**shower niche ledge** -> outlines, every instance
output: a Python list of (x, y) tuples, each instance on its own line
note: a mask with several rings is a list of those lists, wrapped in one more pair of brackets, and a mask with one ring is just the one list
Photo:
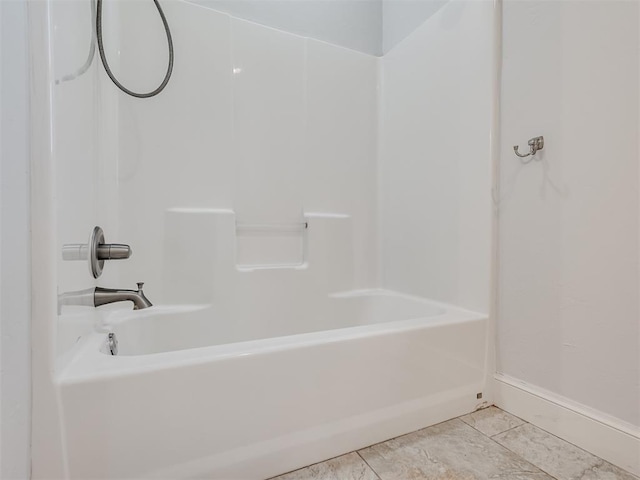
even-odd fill
[(248, 271), (259, 269), (282, 268), (304, 268), (306, 259), (305, 251), (306, 247), (306, 232), (308, 228), (308, 222), (302, 221), (294, 223), (236, 223), (236, 265), (239, 270)]
[(344, 214), (319, 212), (305, 212), (298, 223), (238, 223), (235, 211), (228, 209), (199, 209), (173, 208), (165, 211), (164, 249), (164, 289), (163, 302), (173, 304), (211, 304), (215, 297), (231, 295), (233, 291), (262, 290), (271, 283), (290, 285), (289, 293), (301, 289), (308, 290), (312, 285), (315, 292), (320, 285), (324, 295), (338, 291), (346, 291), (355, 288), (352, 228), (352, 217)]

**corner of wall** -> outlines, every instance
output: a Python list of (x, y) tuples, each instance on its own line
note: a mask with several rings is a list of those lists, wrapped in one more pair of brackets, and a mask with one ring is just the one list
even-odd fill
[(2, 107), (0, 111), (0, 274), (1, 291), (0, 298), (0, 422), (0, 478), (30, 478), (31, 379), (30, 370), (30, 277), (29, 246), (30, 242), (29, 221), (29, 148), (28, 125), (29, 113), (27, 19), (26, 5), (22, 2), (0, 2), (0, 103)]
[(493, 0), (493, 10), (492, 27), (493, 33), (492, 44), (493, 48), (492, 55), (492, 65), (493, 69), (492, 88), (493, 102), (491, 116), (491, 131), (490, 140), (491, 162), (491, 199), (492, 203), (491, 210), (491, 244), (489, 318), (489, 325), (487, 333), (486, 379), (486, 387), (489, 393), (488, 403), (493, 403), (495, 397), (494, 392), (494, 375), (496, 371), (496, 365), (497, 325), (499, 309), (499, 277), (499, 225), (498, 210), (496, 200), (499, 196), (500, 139), (500, 111), (501, 89), (502, 47), (502, 16), (503, 0)]
[(590, 408), (541, 388), (502, 374), (495, 374), (495, 405), (547, 431), (636, 475), (640, 475), (640, 429), (634, 426), (618, 420), (604, 413)]
[(54, 342), (56, 330), (57, 292), (56, 245), (55, 176), (51, 131), (51, 91), (52, 81), (50, 67), (50, 2), (32, 0), (27, 2), (30, 65), (30, 113), (31, 215), (31, 362), (32, 366), (31, 472), (32, 478), (58, 479), (66, 477), (62, 447), (62, 430), (58, 413), (58, 400), (54, 377)]

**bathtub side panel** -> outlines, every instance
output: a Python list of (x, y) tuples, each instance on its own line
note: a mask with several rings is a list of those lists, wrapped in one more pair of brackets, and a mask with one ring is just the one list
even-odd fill
[(265, 478), (436, 423), (473, 410), (477, 406), (476, 394), (483, 389), (485, 347), (477, 340), (485, 338), (486, 320), (473, 320), (341, 341), (337, 332), (336, 341), (310, 346), (236, 357), (188, 366), (174, 365), (140, 374), (116, 376), (61, 385), (68, 444), (69, 466), (72, 478), (199, 478), (252, 479)]

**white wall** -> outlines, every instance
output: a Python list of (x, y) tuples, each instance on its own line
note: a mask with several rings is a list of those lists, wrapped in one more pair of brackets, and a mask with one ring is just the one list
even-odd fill
[[(67, 262), (62, 260), (61, 249), (65, 243), (85, 243), (94, 225), (102, 225), (107, 233), (107, 240), (115, 224), (108, 212), (115, 182), (106, 165), (115, 170), (114, 157), (111, 153), (112, 145), (103, 141), (112, 133), (104, 120), (109, 112), (100, 93), (96, 57), (87, 72), (70, 81), (62, 80), (75, 75), (87, 59), (91, 40), (92, 24), (90, 3), (73, 0), (57, 0), (53, 2), (29, 2), (30, 82), (31, 106), (30, 117), (32, 160), (32, 229), (35, 247), (32, 253), (32, 367), (33, 402), (32, 415), (32, 478), (64, 478), (64, 469), (62, 433), (55, 383), (58, 332), (57, 311), (57, 294), (76, 289), (85, 289), (97, 283), (90, 275), (86, 262)], [(68, 336), (73, 341), (84, 331), (92, 329), (94, 312), (88, 309), (86, 318), (77, 323), (78, 331)], [(115, 273), (107, 268), (105, 279)]]
[(372, 55), (380, 55), (382, 51), (382, 0), (188, 0), (231, 15), (237, 18), (243, 19), (291, 33), (312, 38)]
[[(303, 221), (303, 211), (347, 214), (353, 216), (356, 278), (354, 288), (377, 287), (376, 202), (377, 61), (376, 57), (255, 24), (187, 2), (164, 2), (176, 45), (174, 75), (163, 94), (145, 102), (118, 94), (119, 116), (118, 188), (119, 194), (119, 240), (131, 244), (135, 253), (129, 261), (108, 267), (121, 272), (120, 288), (144, 279), (151, 301), (163, 302), (165, 212), (172, 208), (223, 208), (235, 210), (238, 223), (283, 224)], [(166, 41), (151, 3), (135, 2), (123, 6), (120, 26), (121, 54), (117, 72), (122, 81), (136, 89), (152, 89), (166, 66)], [(202, 274), (208, 278), (215, 273), (215, 267)], [(139, 35), (141, 28), (149, 34), (142, 40)], [(184, 231), (185, 242), (192, 233)]]
[(449, 0), (382, 0), (382, 54), (385, 54), (423, 24), (426, 20), (437, 12)]
[[(508, 1), (504, 3), (504, 40), (502, 98), (502, 133), (499, 217), (500, 229), (500, 288), (498, 338), (498, 371), (628, 424), (640, 426), (640, 341), (638, 261), (639, 204), (638, 43), (639, 23), (638, 2), (615, 1), (571, 2)], [(512, 145), (526, 146), (528, 138), (544, 134), (546, 145), (538, 160), (524, 166), (513, 154)]]
[(55, 84), (52, 91), (53, 132), (52, 145), (56, 168), (57, 194), (56, 204), (57, 214), (58, 287), (60, 292), (88, 288), (94, 284), (86, 262), (76, 262), (63, 261), (61, 253), (63, 244), (86, 243), (94, 225), (101, 225), (105, 230), (108, 240), (114, 241), (112, 230), (113, 222), (105, 221), (105, 212), (108, 208), (108, 197), (105, 192), (108, 181), (114, 182), (102, 169), (101, 160), (115, 166), (114, 157), (105, 158), (110, 148), (99, 139), (108, 137), (109, 127), (104, 120), (104, 107), (101, 103), (101, 93), (98, 87), (98, 62), (97, 51), (90, 67), (86, 72), (70, 81), (61, 81), (64, 77), (73, 76), (86, 61), (89, 53), (92, 32), (91, 3), (73, 0), (58, 0), (51, 2), (52, 40), (51, 65)]
[[(172, 29), (176, 48), (174, 75), (164, 93), (145, 101), (122, 95), (100, 70), (58, 87), (56, 99), (71, 106), (57, 111), (57, 138), (70, 138), (74, 130), (80, 142), (57, 142), (59, 162), (86, 180), (77, 188), (64, 191), (65, 173), (60, 173), (60, 212), (78, 210), (75, 216), (60, 216), (65, 242), (80, 241), (96, 218), (101, 219), (108, 238), (133, 245), (134, 255), (129, 261), (108, 264), (101, 285), (123, 287), (144, 279), (151, 299), (163, 301), (165, 211), (171, 208), (234, 208), (240, 223), (287, 223), (301, 221), (304, 210), (346, 214), (353, 216), (356, 288), (384, 286), (484, 311), (488, 311), (489, 231), (489, 135), (491, 112), (491, 2), (456, 2), (446, 5), (382, 59), (242, 20), (189, 2), (167, 1), (163, 4)], [(153, 89), (164, 74), (167, 59), (166, 40), (152, 2), (116, 2), (105, 5), (106, 50), (117, 78), (137, 92)], [(74, 2), (60, 2), (76, 28), (57, 28), (58, 77), (84, 59), (88, 34), (88, 7)], [(84, 264), (62, 264), (60, 278), (84, 278)], [(102, 100), (93, 99), (93, 75), (97, 75)], [(109, 201), (119, 203), (118, 213), (107, 215)], [(98, 127), (86, 119), (98, 115)], [(378, 248), (379, 238), (385, 243), (381, 254)], [(382, 148), (378, 165), (378, 142)]]
[(28, 479), (30, 474), (30, 414), (31, 410), (30, 343), (30, 291), (29, 178), (28, 112), (29, 108), (28, 83), (29, 76), (28, 65), (27, 25), (26, 5), (22, 2), (0, 2), (0, 229), (0, 457), (0, 479)]
[(452, 1), (431, 17), (413, 33), (382, 58), (381, 145), (379, 171), (380, 201), (380, 235), (382, 246), (382, 280), (385, 287), (451, 303), (482, 312), (489, 312), (489, 294), (491, 223), (491, 166), (490, 137), (492, 106), (492, 3), (487, 1)]
[[(119, 113), (118, 155), (119, 241), (131, 242), (135, 253), (131, 260), (107, 268), (121, 271), (120, 287), (145, 279), (150, 298), (163, 302), (165, 211), (171, 208), (226, 208), (236, 210), (239, 223), (290, 223), (302, 220), (302, 212), (318, 211), (353, 215), (356, 288), (382, 286), (488, 312), (490, 247), (490, 162), (489, 139), (491, 113), (492, 3), (488, 2), (452, 2), (381, 59), (234, 18), (213, 10), (182, 2), (164, 2), (177, 47), (174, 76), (163, 94), (146, 102), (118, 95)], [(166, 42), (152, 5), (140, 2), (123, 6), (119, 34), (122, 47), (116, 73), (127, 84), (138, 90), (152, 89), (166, 68)], [(381, 148), (380, 162), (376, 164), (379, 136)], [(381, 254), (378, 249), (379, 238), (385, 244)], [(382, 123), (378, 125), (378, 108), (382, 113)], [(149, 34), (139, 39), (140, 28)], [(382, 74), (382, 91), (376, 88)]]
[(291, 33), (312, 38), (375, 56), (382, 56), (409, 35), (445, 4), (449, 0), (207, 0), (188, 0), (190, 1), (236, 17)]

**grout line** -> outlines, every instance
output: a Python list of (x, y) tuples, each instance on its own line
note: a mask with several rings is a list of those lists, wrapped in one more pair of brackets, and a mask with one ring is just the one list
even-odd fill
[[(560, 480), (539, 466), (526, 459), (516, 452), (512, 450), (506, 446), (498, 442), (492, 437), (487, 436), (487, 438), (494, 442), (498, 445), (517, 456), (518, 458), (531, 465), (540, 471), (544, 473), (554, 480)], [(496, 436), (498, 435), (500, 434), (496, 434)], [(518, 427), (513, 427), (516, 428)]]
[(377, 472), (367, 461), (360, 453), (360, 451), (357, 451), (355, 452), (362, 460), (374, 474), (379, 480), (382, 480), (378, 473)]
[(462, 416), (457, 418), (459, 419), (466, 425), (479, 432), (486, 438), (492, 441), (501, 447), (512, 453), (520, 459), (525, 462), (532, 466), (536, 469), (544, 473), (553, 479), (558, 480), (558, 479), (545, 470), (524, 458), (520, 455), (507, 447), (498, 442), (493, 438), (506, 432), (522, 426), (529, 423), (517, 417), (524, 422), (524, 423), (508, 429), (502, 432), (496, 434), (492, 436), (490, 436), (481, 431), (474, 426), (462, 420)]
[[(516, 456), (518, 459), (531, 466), (536, 470), (546, 475), (551, 479), (556, 480), (560, 480), (543, 468), (526, 459), (519, 454), (508, 447), (499, 442), (494, 438), (507, 432), (523, 426), (529, 424), (538, 429), (595, 457), (599, 460), (599, 463), (610, 463), (603, 459), (584, 450), (549, 432), (521, 419), (520, 417), (515, 417), (524, 422), (501, 432), (490, 436), (479, 430), (479, 429), (463, 420), (462, 417), (466, 415), (462, 415), (445, 421), (402, 435), (397, 436), (360, 449), (345, 453), (332, 458), (303, 467), (293, 471), (298, 471), (321, 463), (353, 453), (357, 455), (374, 474), (378, 480), (382, 480), (381, 476), (377, 472), (362, 455), (360, 451), (373, 446), (383, 444), (397, 438), (403, 437), (422, 430), (426, 430), (433, 426), (448, 422), (456, 419), (461, 421), (465, 425), (480, 433), (484, 437), (490, 440), (500, 447)], [(617, 466), (625, 473), (631, 473)], [(508, 411), (501, 409), (500, 410), (511, 415)], [(288, 472), (280, 475), (285, 475), (292, 472)], [(632, 474), (632, 478), (638, 478)], [(271, 479), (274, 480), (280, 476)]]
[[(593, 453), (588, 451), (581, 447), (570, 442), (565, 439), (554, 434), (530, 422), (525, 422), (525, 424), (529, 424), (533, 427), (549, 435), (586, 453), (596, 458), (601, 462), (611, 465), (620, 470), (631, 475), (636, 478), (640, 478), (636, 476), (632, 473), (627, 470), (612, 463), (598, 456)], [(492, 437), (488, 437), (495, 441)], [(499, 433), (494, 436), (500, 435)], [(501, 443), (495, 442), (499, 444)]]
[(476, 431), (480, 433), (484, 436), (488, 438), (491, 438), (483, 432), (474, 426), (466, 422), (460, 418), (458, 417), (463, 423)]
[[(354, 452), (374, 474), (378, 480), (383, 480), (378, 473), (361, 454), (360, 451), (373, 446), (389, 442), (394, 439), (406, 436), (416, 432), (429, 429), (431, 427), (454, 420), (460, 420), (464, 425), (468, 426), (496, 444), (498, 446), (515, 455), (518, 459), (531, 466), (536, 470), (546, 475), (552, 480), (560, 480), (554, 476), (543, 468), (526, 459), (519, 454), (508, 447), (498, 442), (494, 437), (531, 423), (525, 421), (519, 417), (515, 417), (525, 422), (490, 436), (479, 430), (479, 429), (463, 420), (462, 417), (466, 415), (462, 415), (445, 421), (405, 434), (394, 437), (360, 449), (349, 452), (294, 470), (292, 471), (297, 471), (347, 455)], [(605, 460), (582, 449), (551, 433), (532, 424), (533, 427), (538, 429), (595, 457), (602, 463), (610, 463)], [(507, 410), (499, 409), (511, 415)], [(621, 469), (624, 473), (630, 473), (625, 470)], [(288, 472), (280, 475), (285, 475), (292, 472)], [(633, 478), (639, 478), (632, 475)], [(274, 480), (280, 476), (271, 479)]]
[(507, 429), (501, 432), (497, 433), (493, 435), (487, 435), (487, 437), (492, 438), (498, 436), (515, 429), (523, 426), (527, 424), (529, 422), (526, 422), (522, 421), (525, 423), (523, 423)]
[(522, 421), (524, 423), (508, 428), (508, 429), (493, 435), (489, 435), (479, 429), (474, 425), (472, 425), (463, 419), (463, 417), (474, 414), (475, 412), (457, 417), (461, 421), (475, 430), (479, 432), (488, 438), (491, 438), (495, 436), (500, 435), (506, 432), (527, 424), (528, 422), (507, 412), (492, 405), (495, 408)]
[[(546, 433), (568, 444), (569, 444), (582, 451), (597, 458), (603, 462), (607, 464), (612, 465), (626, 473), (627, 473), (640, 480), (640, 476), (636, 476), (636, 475), (621, 467), (612, 463), (577, 445), (557, 435), (546, 430), (531, 422), (526, 422), (525, 420), (525, 424), (529, 424), (533, 427)], [(515, 416), (515, 415), (507, 411), (508, 410), (500, 409), (511, 415)], [(522, 418), (516, 416), (516, 418), (519, 418), (524, 421)]]

